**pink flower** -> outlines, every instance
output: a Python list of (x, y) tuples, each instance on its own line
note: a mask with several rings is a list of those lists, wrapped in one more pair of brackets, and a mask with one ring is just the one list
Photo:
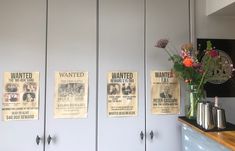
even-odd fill
[(187, 52), (183, 50), (181, 50), (181, 57), (184, 58), (188, 57), (189, 56), (188, 52)]
[(162, 39), (158, 40), (156, 45), (155, 46), (155, 47), (160, 48), (165, 48), (167, 45), (169, 41), (166, 39)]
[(219, 56), (219, 54), (217, 50), (214, 49), (210, 51), (209, 54), (212, 58), (214, 58), (218, 56)]
[(193, 63), (193, 67), (195, 68), (199, 68), (203, 65), (200, 63)]

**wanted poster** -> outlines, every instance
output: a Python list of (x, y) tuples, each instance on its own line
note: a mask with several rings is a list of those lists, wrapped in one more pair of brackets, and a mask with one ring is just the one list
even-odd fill
[(87, 117), (88, 103), (88, 72), (56, 72), (55, 75), (55, 88), (54, 109), (54, 117), (57, 118), (85, 118)]
[(171, 71), (152, 71), (151, 74), (151, 102), (152, 106), (151, 108), (152, 110), (152, 114), (179, 114), (180, 112), (180, 85), (178, 80), (175, 76)]
[(133, 116), (137, 116), (138, 102), (137, 97), (138, 99), (137, 93), (138, 89), (137, 84), (137, 72), (109, 72), (108, 75), (107, 91), (108, 111), (108, 116), (110, 117), (114, 117)]
[(34, 120), (38, 119), (39, 101), (39, 72), (4, 72), (4, 77), (3, 96), (2, 109), (3, 121), (20, 120)]

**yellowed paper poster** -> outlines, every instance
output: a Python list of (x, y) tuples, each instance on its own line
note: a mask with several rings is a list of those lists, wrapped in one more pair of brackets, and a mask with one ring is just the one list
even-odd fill
[(179, 114), (180, 112), (180, 85), (177, 78), (175, 76), (171, 71), (152, 71), (151, 74), (151, 90), (152, 114)]
[(54, 117), (57, 118), (85, 118), (87, 117), (88, 103), (88, 72), (56, 72), (55, 75), (55, 90), (54, 111)]
[(4, 121), (19, 120), (34, 120), (38, 119), (39, 101), (39, 72), (4, 72), (4, 81), (3, 94), (2, 111), (3, 119)]
[(108, 116), (111, 117), (116, 117), (131, 116), (135, 116), (137, 115), (138, 103), (138, 98), (137, 93), (138, 89), (137, 84), (137, 72), (109, 72), (108, 75), (107, 93), (108, 107)]

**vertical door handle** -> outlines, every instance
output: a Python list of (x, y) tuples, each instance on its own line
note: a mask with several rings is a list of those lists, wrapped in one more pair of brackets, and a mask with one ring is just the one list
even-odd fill
[(36, 139), (36, 144), (39, 145), (41, 140), (41, 139), (37, 134)]
[(153, 131), (151, 129), (150, 135), (151, 141), (153, 139), (154, 135)]
[(140, 133), (140, 137), (142, 141), (144, 138), (144, 134), (142, 130)]
[(50, 135), (47, 137), (47, 142), (49, 146), (52, 140), (52, 137)]

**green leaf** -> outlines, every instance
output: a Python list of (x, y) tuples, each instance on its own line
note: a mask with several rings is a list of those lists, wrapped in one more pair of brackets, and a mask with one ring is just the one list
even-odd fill
[(212, 45), (211, 41), (207, 41), (207, 48), (206, 49), (208, 50), (212, 50)]
[(177, 72), (183, 72), (184, 70), (184, 66), (182, 64), (176, 63), (174, 65), (174, 70)]

